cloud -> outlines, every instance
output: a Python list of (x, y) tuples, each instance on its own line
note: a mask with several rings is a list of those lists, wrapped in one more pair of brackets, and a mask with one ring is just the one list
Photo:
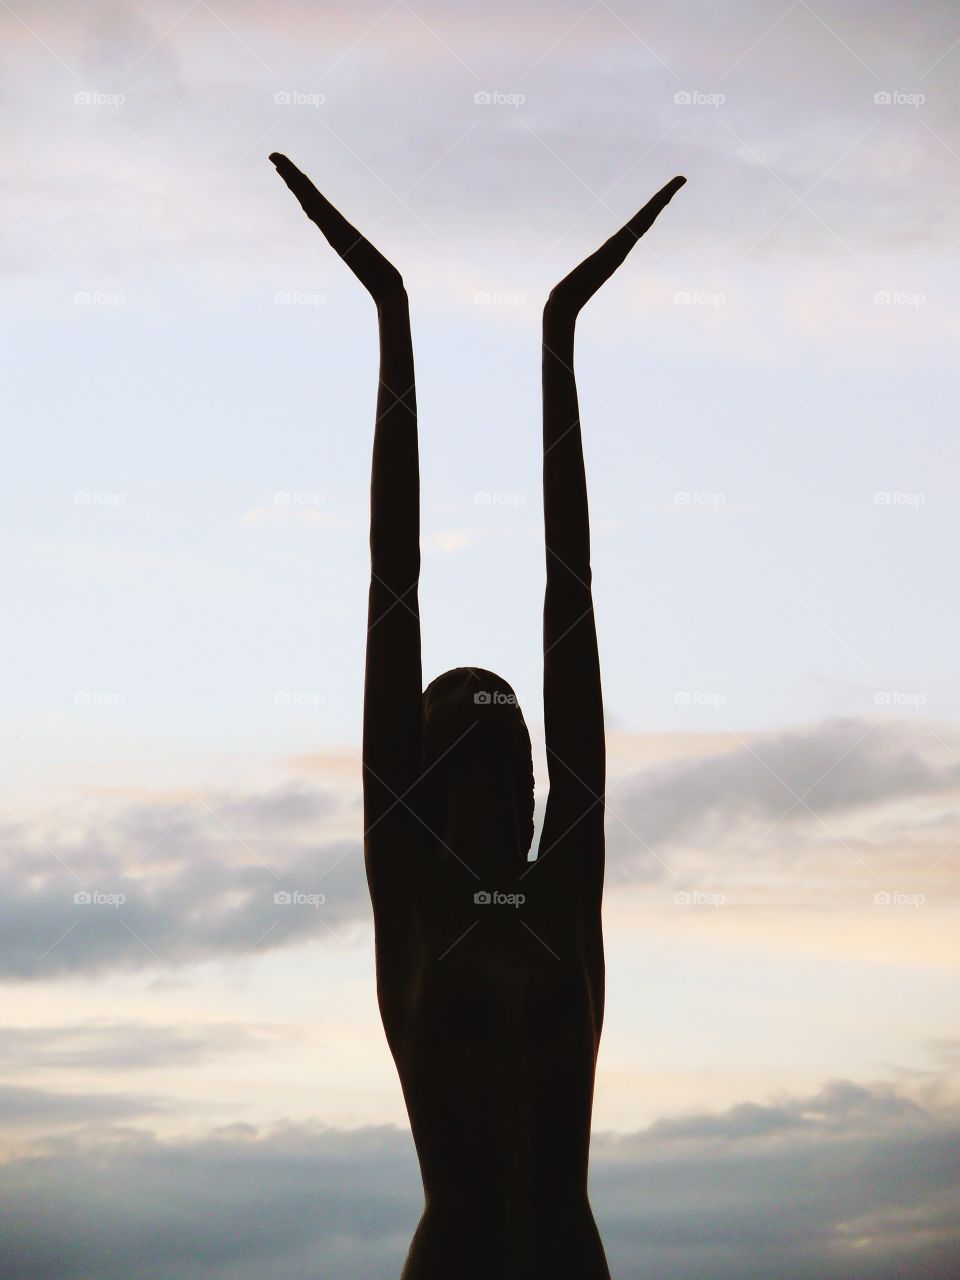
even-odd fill
[(297, 783), (254, 795), (224, 798), (217, 811), (220, 818), (235, 828), (274, 831), (300, 827), (331, 817), (343, 803), (343, 799), (305, 783)]
[(790, 1098), (773, 1105), (749, 1103), (738, 1104), (720, 1113), (671, 1118), (654, 1122), (646, 1132), (653, 1140), (734, 1140), (782, 1134), (823, 1135), (841, 1132), (870, 1131), (879, 1123), (906, 1120), (922, 1121), (925, 1117), (923, 1108), (891, 1086), (866, 1087), (846, 1081), (828, 1083), (814, 1097)]
[(160, 1098), (125, 1094), (82, 1094), (59, 1092), (0, 1083), (0, 1121), (5, 1129), (22, 1128), (47, 1130), (79, 1127), (99, 1123), (110, 1123), (167, 1110), (170, 1103)]
[[(406, 261), (434, 258), (455, 235), (477, 237), (526, 263), (583, 219), (575, 234), (584, 249), (678, 168), (691, 174), (691, 195), (672, 217), (674, 243), (685, 260), (724, 266), (736, 258), (854, 261), (848, 245), (911, 249), (949, 235), (949, 155), (943, 142), (955, 128), (957, 97), (945, 58), (923, 82), (927, 100), (920, 109), (874, 104), (877, 90), (913, 90), (954, 38), (941, 6), (920, 5), (907, 21), (899, 8), (878, 22), (876, 6), (854, 5), (827, 19), (805, 4), (794, 5), (773, 25), (764, 9), (743, 2), (716, 24), (691, 5), (637, 8), (629, 3), (568, 14), (539, 5), (521, 14), (503, 5), (496, 21), (461, 6), (435, 5), (428, 18), (408, 7), (352, 6), (347, 16), (294, 3), (282, 14), (233, 4), (223, 27), (202, 4), (171, 25), (167, 17), (51, 6), (37, 30), (77, 74), (75, 79), (5, 13), (2, 26), (17, 36), (7, 60), (22, 125), (11, 139), (2, 178), (21, 226), (5, 264), (10, 272), (45, 270), (51, 254), (109, 273), (147, 255), (160, 266), (188, 254), (256, 274), (258, 258), (294, 263), (307, 241), (265, 161), (274, 144), (327, 175), (331, 194), (400, 245)], [(120, 108), (75, 106), (74, 90), (121, 88), (126, 97)], [(276, 93), (323, 94), (317, 106), (275, 103)], [(677, 103), (677, 93), (723, 95), (720, 106)], [(517, 106), (475, 102), (477, 92), (524, 98)], [(466, 255), (481, 282), (485, 271), (475, 249)], [(50, 150), (37, 162), (37, 125)], [(313, 32), (328, 55), (318, 60)]]
[(280, 1037), (289, 1037), (294, 1032), (252, 1024), (225, 1023), (167, 1026), (136, 1021), (90, 1020), (69, 1025), (29, 1027), (7, 1026), (0, 1028), (0, 1069), (4, 1074), (52, 1070), (95, 1069), (102, 1071), (118, 1071), (166, 1069), (205, 1062), (224, 1054), (258, 1049)]
[(472, 529), (448, 529), (444, 530), (436, 530), (422, 537), (421, 542), (421, 547), (424, 552), (445, 555), (449, 555), (475, 547), (484, 535), (485, 531)]
[[(0, 974), (8, 978), (29, 978), (175, 965), (225, 955), (242, 956), (320, 937), (347, 940), (350, 927), (370, 919), (361, 848), (362, 821), (349, 792), (334, 795), (311, 784), (299, 783), (259, 793), (209, 796), (200, 803), (142, 802), (98, 814), (91, 830), (89, 814), (55, 831), (49, 824), (9, 829), (2, 858), (11, 886), (0, 905)], [(345, 827), (355, 835), (336, 836)]]
[[(827, 1085), (816, 1094), (657, 1123), (633, 1135), (596, 1134), (592, 1154), (592, 1199), (614, 1274), (628, 1280), (655, 1274), (663, 1280), (742, 1280), (743, 1275), (769, 1275), (781, 1280), (813, 1280), (827, 1274), (843, 1280), (948, 1280), (958, 1243), (960, 1117), (954, 1105), (932, 1106), (885, 1083), (868, 1086), (845, 1081)], [(239, 1124), (183, 1141), (160, 1141), (149, 1133), (118, 1128), (52, 1138), (0, 1166), (0, 1270), (18, 1280), (77, 1280), (94, 1273), (102, 1280), (258, 1280), (265, 1272), (281, 1280), (300, 1280), (305, 1267), (332, 1280), (386, 1280), (397, 1275), (421, 1208), (418, 1173), (410, 1133), (391, 1127), (339, 1130), (316, 1125), (282, 1126), (265, 1132)]]
[[(715, 850), (743, 844), (760, 837), (772, 826), (768, 843), (792, 845), (797, 829), (820, 832), (822, 820), (881, 810), (899, 801), (952, 796), (960, 785), (960, 767), (941, 733), (932, 734), (921, 724), (843, 719), (771, 733), (743, 735), (739, 749), (665, 763), (644, 770), (616, 788), (608, 804), (624, 825), (609, 824), (622, 859), (611, 859), (612, 875), (632, 879), (641, 869), (653, 874), (651, 852), (665, 851), (685, 843)], [(915, 808), (906, 823), (916, 832), (926, 818)]]
[[(326, 787), (302, 778), (268, 790), (211, 795), (196, 804), (159, 797), (111, 808), (101, 800), (95, 812), (59, 804), (27, 826), (5, 827), (0, 866), (8, 887), (0, 903), (0, 977), (18, 979), (181, 965), (221, 956), (245, 957), (322, 940), (343, 945), (367, 936), (371, 915), (362, 859), (362, 818), (355, 777), (334, 777), (319, 759)], [(608, 891), (673, 880), (672, 889), (709, 882), (748, 848), (751, 874), (762, 870), (765, 905), (787, 896), (792, 908), (816, 900), (818, 882), (837, 905), (836, 852), (844, 849), (851, 902), (871, 911), (877, 890), (924, 891), (930, 900), (953, 901), (960, 889), (951, 861), (941, 855), (960, 835), (957, 795), (960, 778), (949, 729), (902, 721), (837, 720), (770, 733), (706, 738), (684, 746), (687, 753), (634, 772), (610, 786), (608, 821)]]
[(724, 1112), (658, 1121), (641, 1134), (599, 1140), (595, 1200), (609, 1203), (615, 1253), (626, 1267), (634, 1249), (642, 1251), (656, 1274), (700, 1276), (722, 1280), (745, 1274), (770, 1274), (797, 1279), (808, 1276), (852, 1277), (909, 1275), (915, 1278), (954, 1274), (945, 1260), (956, 1251), (960, 1173), (950, 1155), (960, 1132), (957, 1106), (926, 1105), (886, 1083), (869, 1086), (837, 1080), (810, 1097), (792, 1097), (770, 1104), (741, 1104)]

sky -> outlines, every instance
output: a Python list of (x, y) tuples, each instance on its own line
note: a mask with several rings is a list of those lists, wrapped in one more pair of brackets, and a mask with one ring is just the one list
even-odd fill
[(543, 813), (539, 324), (548, 290), (677, 173), (688, 183), (579, 321), (577, 351), (608, 739), (606, 938), (608, 993), (594, 1114), (591, 1196), (616, 1280), (948, 1278), (958, 1274), (960, 738), (956, 385), (960, 15), (948, 4), (861, 3), (370, 3), (0, 0), (0, 96), (7, 128), (0, 158), (0, 399), (7, 464), (0, 475), (6, 659), (1, 801), (0, 1273), (12, 1280), (388, 1279), (398, 1275), (421, 1205), (414, 1149), (374, 999), (371, 917), (362, 868), (359, 749), (377, 324), (369, 300), (292, 200), (266, 157), (284, 151), (402, 271), (411, 302), (421, 428), (424, 677), (468, 662), (504, 672), (530, 723)]

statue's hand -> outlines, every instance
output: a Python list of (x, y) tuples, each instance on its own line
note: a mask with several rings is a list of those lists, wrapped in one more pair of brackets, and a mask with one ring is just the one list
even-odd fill
[(371, 294), (378, 304), (404, 293), (403, 281), (399, 271), (344, 218), (317, 189), (309, 179), (282, 153), (272, 153), (269, 158), (310, 219), (319, 227), (331, 245)]
[(686, 182), (685, 177), (677, 176), (662, 188), (621, 230), (611, 237), (595, 252), (565, 277), (551, 292), (547, 306), (548, 310), (558, 316), (573, 317), (623, 262), (630, 250), (652, 225), (674, 195)]

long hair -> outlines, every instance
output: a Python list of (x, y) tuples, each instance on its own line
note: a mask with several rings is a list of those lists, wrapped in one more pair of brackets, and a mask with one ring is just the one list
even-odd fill
[[(533, 843), (534, 829), (535, 785), (531, 738), (514, 690), (507, 681), (495, 673), (479, 667), (462, 667), (448, 670), (430, 682), (422, 694), (421, 713), (424, 780), (420, 792), (420, 804), (431, 812), (433, 822), (441, 822), (445, 797), (439, 760), (430, 730), (431, 714), (440, 704), (464, 727), (457, 732), (450, 730), (453, 740), (474, 726), (495, 717), (499, 727), (508, 729), (505, 739), (510, 756), (516, 809), (522, 850), (528, 852)], [(455, 758), (456, 748), (450, 743), (443, 747)]]

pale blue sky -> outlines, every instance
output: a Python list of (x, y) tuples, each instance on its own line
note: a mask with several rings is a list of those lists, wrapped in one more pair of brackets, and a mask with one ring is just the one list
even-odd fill
[[(689, 183), (579, 322), (577, 357), (594, 533), (594, 576), (610, 739), (607, 1023), (597, 1088), (596, 1208), (620, 1276), (740, 1276), (770, 1257), (747, 1212), (763, 1187), (794, 1210), (777, 1218), (782, 1277), (941, 1275), (958, 1190), (942, 1145), (956, 1134), (958, 751), (956, 316), (959, 20), (942, 4), (549, 5), (162, 3), (75, 6), (17, 0), (0, 11), (7, 144), (0, 165), (0, 389), (7, 454), (0, 505), (8, 673), (0, 823), (5, 884), (0, 969), (8, 994), (0, 1105), (11, 1126), (0, 1213), (29, 1222), (66, 1197), (88, 1233), (37, 1252), (29, 1227), (9, 1231), (1, 1271), (27, 1278), (303, 1276), (305, 1258), (336, 1280), (395, 1275), (417, 1213), (402, 1103), (375, 1009), (368, 910), (359, 857), (358, 762), (376, 336), (371, 304), (291, 199), (266, 157), (283, 150), (400, 266), (411, 297), (422, 428), (424, 674), (475, 661), (511, 679), (538, 738), (542, 564), (538, 320), (547, 290), (677, 172)], [(272, 1170), (268, 1214), (302, 1224), (228, 1245), (219, 1210), (247, 1217), (256, 1162)], [(167, 1167), (188, 1199), (163, 1258), (143, 1251)], [(92, 1168), (127, 1197), (122, 1240), (85, 1199)], [(326, 892), (324, 909), (274, 907), (276, 888)], [(219, 1159), (234, 1175), (216, 1210), (204, 1199)], [(77, 890), (126, 895), (120, 907), (74, 904)], [(200, 1203), (211, 1225), (202, 1242), (190, 1208)], [(27, 1184), (26, 1154), (40, 1154), (39, 1182)]]

